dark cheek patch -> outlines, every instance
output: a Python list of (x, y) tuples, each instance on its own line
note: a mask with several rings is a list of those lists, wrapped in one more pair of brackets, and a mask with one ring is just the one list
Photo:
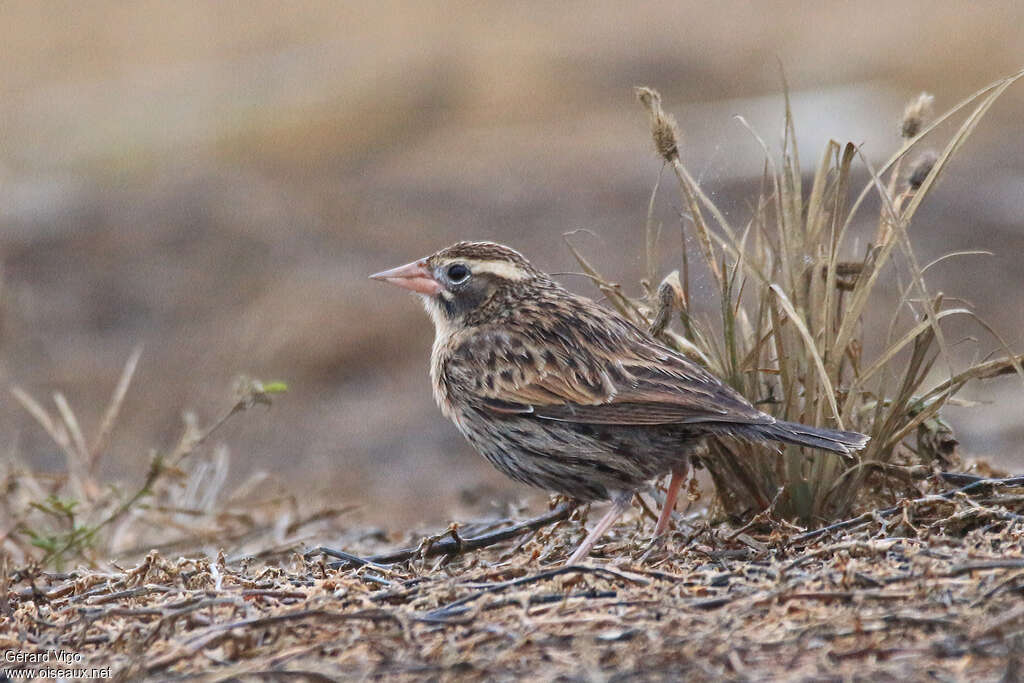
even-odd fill
[(467, 283), (454, 289), (451, 293), (452, 299), (450, 307), (446, 305), (446, 311), (450, 317), (454, 317), (464, 315), (472, 311), (485, 302), (492, 287), (485, 277), (474, 277)]
[(442, 309), (447, 317), (450, 319), (454, 318), (458, 314), (456, 302), (448, 293), (442, 293), (439, 299)]

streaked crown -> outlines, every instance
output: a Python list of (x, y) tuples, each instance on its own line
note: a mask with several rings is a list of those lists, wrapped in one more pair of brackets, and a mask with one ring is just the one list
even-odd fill
[(521, 281), (545, 275), (530, 264), (524, 256), (512, 248), (492, 242), (459, 242), (437, 252), (426, 259), (429, 268), (433, 270), (456, 264), (461, 264), (474, 274), (486, 274), (508, 281)]

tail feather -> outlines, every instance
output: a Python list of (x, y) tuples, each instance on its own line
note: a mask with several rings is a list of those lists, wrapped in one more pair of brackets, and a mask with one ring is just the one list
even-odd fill
[(854, 452), (863, 449), (871, 437), (857, 432), (842, 431), (815, 427), (793, 422), (777, 421), (771, 424), (751, 426), (750, 431), (760, 438), (830, 451), (849, 458)]

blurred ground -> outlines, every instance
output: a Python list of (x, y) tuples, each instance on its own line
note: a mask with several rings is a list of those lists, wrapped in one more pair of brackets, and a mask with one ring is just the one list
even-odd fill
[[(936, 94), (938, 111), (1024, 64), (1019, 35), (1024, 8), (1012, 3), (826, 3), (664, 3), (454, 4), (441, 8), (405, 3), (5, 3), (0, 13), (0, 131), (0, 250), (3, 284), (0, 374), (42, 399), (63, 390), (87, 427), (96, 425), (124, 359), (138, 343), (146, 349), (106, 466), (109, 476), (141, 478), (149, 449), (171, 445), (186, 407), (209, 419), (226, 403), (231, 378), (239, 372), (288, 381), (292, 390), (265, 415), (247, 414), (219, 435), (231, 445), (235, 477), (265, 467), (313, 495), (364, 504), (363, 519), (386, 525), (443, 519), (523, 493), (474, 455), (432, 405), (426, 370), (432, 330), (415, 300), (366, 279), (368, 273), (424, 255), (457, 239), (488, 238), (513, 244), (549, 271), (575, 271), (561, 233), (586, 227), (578, 242), (609, 275), (633, 286), (642, 271), (637, 236), (658, 171), (643, 114), (630, 96), (633, 84), (657, 86), (684, 129), (686, 163), (738, 221), (744, 220), (762, 168), (757, 142), (731, 117), (741, 113), (774, 145), (781, 118), (779, 62), (791, 86), (805, 166), (809, 169), (829, 135), (862, 143), (867, 157), (877, 164), (897, 146), (896, 126), (905, 101), (923, 89)], [(950, 261), (932, 270), (932, 288), (965, 297), (1019, 349), (1024, 339), (1024, 224), (1024, 92), (1018, 87), (995, 105), (914, 222), (921, 263), (955, 249), (988, 249), (995, 255)], [(950, 413), (966, 452), (1021, 466), (1020, 384), (1010, 379), (971, 394), (992, 404)], [(8, 451), (46, 467), (59, 467), (63, 458), (5, 391), (0, 398), (0, 434)], [(665, 193), (658, 214), (673, 227), (673, 197)], [(565, 277), (570, 287), (592, 294), (585, 281)]]

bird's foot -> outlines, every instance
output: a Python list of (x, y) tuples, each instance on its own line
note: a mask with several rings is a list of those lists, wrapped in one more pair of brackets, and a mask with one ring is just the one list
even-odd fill
[(565, 563), (569, 565), (577, 564), (585, 559), (596, 543), (629, 507), (633, 492), (620, 492), (613, 497), (611, 507), (599, 521)]

